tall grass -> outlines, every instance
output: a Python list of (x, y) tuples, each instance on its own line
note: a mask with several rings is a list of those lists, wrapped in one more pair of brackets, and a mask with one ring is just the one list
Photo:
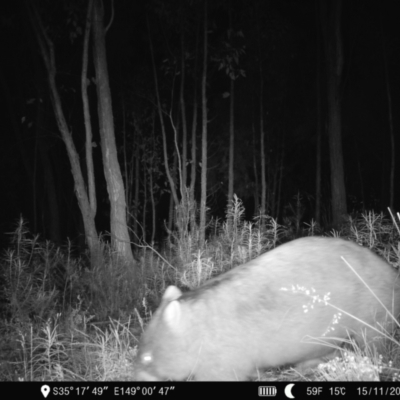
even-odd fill
[[(26, 381), (43, 380), (49, 381), (128, 380), (133, 378), (135, 359), (138, 341), (146, 323), (160, 302), (162, 294), (168, 285), (175, 284), (185, 291), (197, 287), (210, 278), (248, 261), (292, 237), (293, 233), (270, 217), (260, 216), (252, 221), (245, 221), (243, 203), (235, 196), (224, 221), (210, 220), (207, 228), (208, 240), (200, 249), (198, 227), (192, 218), (189, 230), (184, 220), (176, 222), (177, 230), (171, 233), (162, 248), (154, 249), (145, 243), (136, 253), (140, 268), (136, 269), (122, 261), (105, 240), (101, 241), (105, 263), (90, 269), (87, 254), (78, 254), (70, 242), (61, 248), (30, 234), (23, 220), (19, 221), (10, 239), (10, 245), (0, 261), (0, 351), (2, 358), (0, 365), (0, 380)], [(380, 356), (369, 352), (351, 353), (347, 350), (349, 356), (331, 361), (304, 379), (334, 379), (367, 380), (365, 369), (371, 364), (370, 379), (397, 380), (400, 362), (398, 339), (394, 337), (385, 353)], [(395, 267), (399, 262), (399, 234), (391, 222), (382, 215), (368, 213), (356, 218), (352, 218), (339, 234), (370, 248), (382, 255)], [(290, 370), (260, 373), (260, 379), (295, 379)], [(301, 226), (296, 223), (296, 231), (310, 235), (318, 229), (313, 224)]]

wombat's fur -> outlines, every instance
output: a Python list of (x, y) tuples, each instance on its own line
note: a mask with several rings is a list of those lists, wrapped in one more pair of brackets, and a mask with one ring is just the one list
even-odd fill
[[(333, 349), (326, 344), (316, 343), (316, 339), (340, 345), (341, 339), (349, 338), (347, 332), (361, 345), (365, 342), (359, 334), (366, 329), (366, 337), (370, 342), (379, 334), (346, 313), (374, 326), (385, 321), (386, 312), (373, 295), (343, 260), (341, 256), (353, 267), (384, 305), (397, 317), (400, 304), (400, 292), (397, 271), (374, 253), (354, 243), (339, 239), (329, 238), (307, 237), (289, 242), (251, 261), (213, 279), (196, 289), (183, 294), (174, 285), (167, 288), (160, 306), (142, 337), (138, 357), (136, 380), (182, 380), (188, 378), (199, 380), (244, 380), (256, 374), (258, 370), (290, 364), (299, 367), (314, 366), (325, 356), (332, 357)], [(322, 300), (326, 297), (328, 305)]]

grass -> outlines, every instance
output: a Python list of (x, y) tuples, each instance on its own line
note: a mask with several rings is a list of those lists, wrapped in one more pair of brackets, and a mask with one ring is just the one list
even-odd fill
[[(294, 223), (281, 227), (271, 218), (259, 218), (252, 222), (243, 220), (244, 210), (242, 203), (236, 198), (224, 222), (212, 221), (208, 229), (208, 241), (204, 248), (198, 248), (198, 231), (194, 230), (171, 234), (163, 247), (155, 252), (147, 244), (137, 252), (142, 272), (138, 274), (120, 260), (107, 243), (103, 241), (104, 264), (92, 270), (88, 268), (87, 255), (78, 253), (70, 243), (61, 248), (30, 234), (23, 220), (19, 221), (11, 238), (9, 248), (2, 256), (0, 263), (0, 355), (0, 381), (128, 381), (133, 379), (138, 342), (145, 326), (157, 306), (166, 287), (172, 283), (185, 290), (196, 288), (210, 278), (252, 259), (282, 242), (297, 235), (301, 224)], [(400, 367), (400, 348), (397, 331), (387, 340), (388, 344), (384, 354), (376, 354), (367, 344), (363, 351), (357, 348), (341, 350), (342, 356), (321, 365), (305, 376), (290, 368), (260, 372), (258, 380), (323, 380), (327, 381), (348, 380), (360, 381), (371, 380), (399, 381)], [(367, 213), (350, 219), (338, 234), (374, 250), (395, 267), (399, 264), (399, 233), (394, 223), (381, 214)], [(312, 221), (308, 228), (303, 229), (302, 234), (319, 231)]]

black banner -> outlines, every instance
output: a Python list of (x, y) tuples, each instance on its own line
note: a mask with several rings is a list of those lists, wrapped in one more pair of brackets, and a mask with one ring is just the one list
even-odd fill
[(317, 398), (331, 399), (394, 398), (400, 396), (400, 382), (331, 382), (228, 382), (166, 382), (162, 383), (118, 382), (84, 382), (80, 383), (56, 382), (0, 382), (1, 397), (8, 399), (21, 396), (30, 400), (39, 399), (72, 398), (95, 398), (99, 399), (118, 398), (142, 398), (187, 399), (194, 396), (206, 399), (216, 395), (233, 398), (255, 399), (260, 398), (291, 399)]

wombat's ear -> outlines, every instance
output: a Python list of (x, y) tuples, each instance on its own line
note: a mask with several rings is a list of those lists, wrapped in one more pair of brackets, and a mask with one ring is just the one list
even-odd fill
[[(166, 323), (171, 329), (175, 331), (180, 330), (181, 326), (180, 321), (181, 323), (181, 306), (180, 302), (176, 301), (171, 301), (166, 307), (163, 314), (163, 318)], [(170, 287), (174, 288), (173, 286)]]
[(182, 292), (175, 286), (170, 285), (166, 290), (163, 296), (162, 300), (171, 301), (175, 300), (181, 296), (182, 294)]

